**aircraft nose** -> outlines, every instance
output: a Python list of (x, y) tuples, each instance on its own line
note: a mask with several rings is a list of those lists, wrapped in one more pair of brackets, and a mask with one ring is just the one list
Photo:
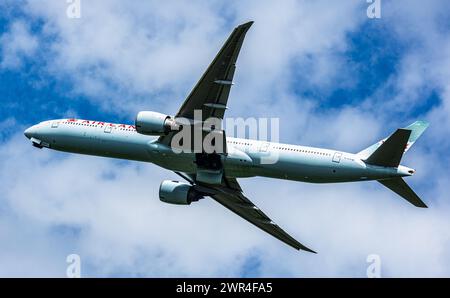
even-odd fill
[(33, 126), (28, 128), (24, 131), (24, 135), (29, 139), (32, 138), (35, 133), (36, 129), (35, 130), (35, 126)]

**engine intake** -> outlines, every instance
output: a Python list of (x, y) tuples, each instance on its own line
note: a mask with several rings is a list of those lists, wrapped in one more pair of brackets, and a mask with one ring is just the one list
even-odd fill
[(167, 115), (161, 113), (150, 111), (142, 111), (137, 114), (135, 121), (135, 124), (137, 132), (142, 134), (149, 135), (162, 135), (167, 133), (173, 130), (178, 130), (178, 126), (174, 119)]
[(172, 204), (183, 205), (189, 205), (193, 202), (203, 198), (202, 194), (197, 191), (189, 184), (179, 182), (177, 181), (165, 180), (160, 184), (159, 194), (160, 200), (166, 203)]

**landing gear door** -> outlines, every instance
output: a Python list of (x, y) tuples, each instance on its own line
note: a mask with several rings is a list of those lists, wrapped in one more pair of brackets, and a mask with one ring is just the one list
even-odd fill
[(332, 161), (336, 163), (340, 163), (342, 155), (342, 153), (340, 152), (335, 152), (333, 156)]

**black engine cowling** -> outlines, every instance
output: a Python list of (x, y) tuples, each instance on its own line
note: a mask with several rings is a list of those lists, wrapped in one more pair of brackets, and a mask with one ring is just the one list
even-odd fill
[(195, 190), (190, 184), (183, 183), (181, 182), (168, 180), (164, 180), (160, 185), (159, 194), (160, 200), (166, 203), (181, 205), (190, 205), (192, 202), (197, 201), (203, 197), (200, 193)]
[(142, 111), (137, 114), (135, 121), (136, 131), (139, 133), (147, 135), (163, 135), (173, 130), (177, 130), (177, 125), (174, 119), (167, 115), (161, 113), (150, 111)]

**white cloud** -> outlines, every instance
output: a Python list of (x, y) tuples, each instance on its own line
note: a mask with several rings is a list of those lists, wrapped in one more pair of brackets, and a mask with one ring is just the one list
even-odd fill
[(12, 129), (17, 123), (14, 117), (9, 117), (5, 119), (4, 118), (1, 122), (0, 120), (0, 133), (4, 133), (2, 132)]
[(23, 58), (30, 58), (34, 54), (38, 47), (38, 39), (30, 33), (29, 29), (25, 21), (19, 20), (11, 24), (11, 27), (8, 32), (5, 33), (0, 36), (0, 45), (1, 59), (0, 68), (13, 69), (19, 68), (22, 64)]
[(365, 259), (368, 254), (376, 253), (381, 256), (386, 275), (403, 276), (418, 276), (449, 275), (446, 261), (449, 239), (446, 232), (449, 225), (448, 205), (436, 209), (432, 200), (428, 210), (416, 209), (375, 183), (342, 185), (312, 185), (259, 178), (241, 181), (248, 195), (279, 224), (306, 244), (318, 250), (318, 255), (296, 252), (261, 232), (211, 200), (204, 200), (187, 207), (166, 205), (158, 201), (157, 192), (160, 181), (175, 176), (152, 165), (131, 163), (119, 164), (102, 158), (75, 156), (33, 148), (24, 137), (18, 135), (0, 149), (0, 157), (4, 162), (0, 171), (3, 214), (10, 214), (3, 221), (2, 243), (10, 243), (0, 255), (6, 261), (0, 269), (0, 275), (65, 276), (65, 255), (77, 252), (82, 258), (84, 274), (97, 276), (120, 275), (171, 276), (233, 276), (239, 273), (248, 257), (254, 257), (261, 263), (255, 274), (266, 276), (364, 276), (366, 267)]
[[(87, 95), (104, 108), (134, 113), (140, 107), (148, 107), (149, 100), (157, 108), (165, 107), (169, 112), (177, 108), (178, 102), (185, 97), (220, 47), (235, 24), (253, 19), (255, 23), (248, 36), (239, 63), (237, 83), (248, 86), (245, 90), (260, 90), (249, 97), (245, 92), (242, 97), (246, 104), (259, 95), (266, 96), (274, 86), (282, 90), (292, 80), (286, 80), (292, 71), (292, 61), (302, 62), (308, 54), (307, 60), (312, 65), (310, 73), (303, 75), (314, 84), (333, 85), (342, 69), (343, 62), (339, 60), (339, 54), (346, 49), (345, 34), (365, 19), (365, 10), (360, 1), (331, 4), (323, 1), (285, 1), (282, 5), (269, 1), (238, 2), (230, 6), (218, 1), (192, 1), (188, 2), (178, 1), (134, 3), (125, 5), (120, 1), (98, 1), (82, 2), (82, 15), (80, 19), (69, 19), (65, 13), (67, 4), (62, 1), (28, 2), (26, 10), (33, 18), (43, 20), (45, 24), (40, 36), (48, 53), (47, 70), (58, 78), (72, 78), (75, 92)], [(254, 77), (253, 73), (260, 73), (266, 75)], [(342, 18), (343, 13), (350, 17)]]

